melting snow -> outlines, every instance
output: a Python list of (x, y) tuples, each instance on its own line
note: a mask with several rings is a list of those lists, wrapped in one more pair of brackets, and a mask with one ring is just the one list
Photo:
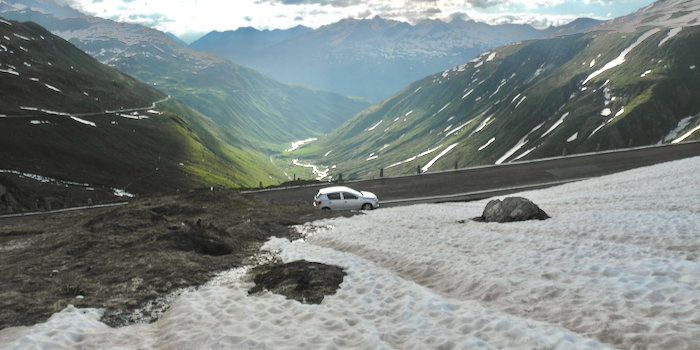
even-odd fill
[(681, 27), (677, 27), (679, 28), (674, 28), (669, 31), (667, 35), (668, 36), (664, 38), (659, 42), (658, 47), (662, 46), (665, 42), (672, 38), (676, 35), (684, 28)]
[(486, 62), (489, 62), (496, 58), (497, 53), (495, 52), (494, 52), (489, 55), (489, 56), (486, 60)]
[(375, 156), (372, 156), (366, 159), (368, 161), (374, 160), (378, 158), (378, 155), (373, 155)]
[(445, 109), (450, 105), (450, 102), (447, 103), (447, 104), (440, 109), (437, 113), (439, 113), (443, 111)]
[(624, 63), (626, 55), (633, 49), (640, 44), (646, 39), (652, 35), (660, 31), (659, 27), (648, 31), (642, 35), (631, 45), (627, 48), (615, 59), (605, 65), (604, 67), (588, 76), (584, 81), (583, 84), (584, 85), (590, 80), (594, 78), (604, 72), (610, 69), (618, 66)]
[(438, 160), (458, 145), (458, 143), (454, 143), (448, 147), (436, 156), (421, 169), (422, 172), (427, 172), (432, 165)]
[(577, 139), (578, 135), (578, 132), (577, 132), (571, 136), (567, 139), (567, 142), (571, 142)]
[(6, 70), (0, 69), (0, 72), (14, 75), (19, 76), (19, 73), (15, 71), (11, 70)]
[(611, 110), (608, 108), (606, 108), (599, 113), (603, 116), (610, 116), (608, 115), (612, 114)]
[(79, 118), (72, 116), (70, 118), (80, 123), (88, 125), (94, 127), (96, 127), (96, 124), (92, 122)]
[(521, 100), (516, 104), (515, 108), (519, 108), (518, 107), (527, 97), (528, 96), (523, 96)]
[(44, 84), (46, 87), (52, 90), (57, 92), (61, 92), (61, 90), (55, 87), (48, 84)]
[(26, 41), (30, 41), (31, 39), (27, 37), (14, 33), (13, 34), (14, 36), (21, 39)]
[(497, 138), (493, 137), (485, 144), (479, 148), (478, 147), (478, 151), (480, 151), (484, 149), (494, 142), (496, 139)]
[(689, 131), (678, 138), (672, 141), (673, 144), (675, 144), (683, 141), (697, 131), (700, 130), (700, 125), (698, 125), (698, 126)]
[(477, 128), (473, 131), (472, 131), (471, 135), (472, 135), (481, 131), (482, 130), (492, 122), (496, 119), (492, 119), (493, 115), (491, 115), (481, 122)]
[(413, 112), (413, 110), (410, 111), (405, 114), (406, 117), (412, 114)]
[(290, 149), (286, 149), (285, 152), (292, 152), (297, 149), (303, 145), (307, 143), (312, 142), (317, 140), (317, 138), (311, 138), (307, 139), (293, 142), (291, 143), (291, 147)]
[(640, 77), (643, 78), (647, 75), (651, 73), (652, 71), (650, 70), (645, 71), (643, 74), (642, 73)]
[(324, 157), (327, 157), (333, 150), (329, 151), (324, 154)]
[(528, 142), (527, 138), (530, 134), (539, 129), (546, 123), (544, 122), (535, 127), (527, 134), (520, 140), (518, 142), (515, 146), (508, 151), (500, 158), (495, 162), (496, 165), (501, 164), (521, 148)]
[(604, 127), (607, 123), (602, 123), (601, 125), (592, 131), (588, 138), (592, 137), (595, 133)]
[(382, 120), (381, 120), (375, 124), (368, 129), (366, 130), (368, 131), (372, 131), (377, 127), (384, 121)]
[(6, 24), (7, 25), (12, 26), (12, 24), (10, 22), (6, 21), (1, 18), (0, 19), (0, 23)]
[(518, 156), (514, 158), (511, 162), (514, 161), (516, 161), (524, 157), (529, 154), (537, 148), (539, 146), (535, 146), (535, 147), (529, 149), (524, 152)]
[(595, 65), (596, 61), (594, 58), (590, 63), (589, 67), (591, 67), (591, 68)]
[(298, 159), (293, 159), (293, 164), (297, 166), (309, 168), (312, 168), (312, 172), (317, 175), (316, 181), (317, 180), (321, 180), (327, 177), (330, 170), (331, 169), (327, 169), (323, 171), (322, 171), (318, 169), (320, 168), (315, 165), (309, 164), (303, 164), (298, 161)]
[(390, 165), (385, 168), (387, 169), (403, 164), (408, 163), (416, 159), (424, 156), (434, 152), (441, 148), (442, 146), (443, 145), (439, 145), (439, 146), (419, 154), (419, 155), (411, 157), (407, 159)]
[(463, 128), (468, 125), (472, 122), (478, 118), (474, 118), (457, 127), (453, 129), (444, 136), (445, 137), (447, 137), (451, 135), (452, 134), (456, 133)]
[(113, 189), (114, 193), (115, 196), (120, 197), (127, 197), (131, 198), (135, 197), (135, 195), (125, 191), (126, 190), (118, 189)]
[(473, 93), (474, 89), (471, 89), (470, 91), (465, 94), (462, 98), (463, 99), (467, 97), (472, 93)]
[(678, 134), (690, 124), (694, 117), (690, 116), (683, 119), (678, 122), (677, 127), (669, 132), (664, 138), (664, 142), (668, 142), (669, 140), (673, 140)]

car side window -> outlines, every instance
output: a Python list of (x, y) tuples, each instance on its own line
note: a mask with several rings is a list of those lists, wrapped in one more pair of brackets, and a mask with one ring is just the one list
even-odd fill
[(329, 200), (339, 200), (341, 199), (340, 194), (341, 193), (328, 193), (327, 196)]
[(343, 192), (343, 195), (344, 199), (348, 200), (349, 199), (358, 199), (358, 197), (352, 194), (347, 192)]

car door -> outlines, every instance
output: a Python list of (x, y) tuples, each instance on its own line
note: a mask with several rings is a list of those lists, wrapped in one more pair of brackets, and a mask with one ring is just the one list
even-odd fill
[(344, 208), (344, 201), (341, 196), (342, 195), (338, 192), (334, 192), (336, 193), (328, 193), (327, 195), (328, 201), (329, 199), (328, 207), (333, 210), (343, 210)]
[(342, 192), (343, 198), (343, 202), (344, 206), (343, 209), (348, 210), (358, 210), (361, 208), (361, 204), (359, 198), (355, 195), (351, 193), (347, 192)]

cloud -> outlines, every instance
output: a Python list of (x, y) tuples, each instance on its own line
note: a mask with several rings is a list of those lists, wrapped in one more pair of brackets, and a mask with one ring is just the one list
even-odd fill
[(328, 6), (342, 8), (364, 4), (365, 0), (260, 0), (256, 2), (259, 4), (269, 3), (273, 3), (285, 5), (315, 5)]
[(361, 12), (356, 15), (357, 18), (368, 18), (372, 16), (372, 11), (368, 10), (370, 9), (365, 9), (367, 10)]
[(509, 1), (507, 0), (467, 0), (466, 2), (472, 6), (473, 8), (484, 9), (485, 9), (493, 7), (501, 6), (509, 3)]

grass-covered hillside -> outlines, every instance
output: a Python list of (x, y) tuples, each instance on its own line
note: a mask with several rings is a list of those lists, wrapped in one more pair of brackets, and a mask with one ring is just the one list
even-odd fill
[(136, 194), (208, 186), (242, 187), (277, 183), (287, 178), (268, 161), (268, 156), (242, 142), (208, 118), (158, 90), (104, 65), (67, 42), (33, 23), (21, 23), (0, 19), (0, 87), (3, 97), (0, 101), (0, 176), (2, 183), (3, 208), (30, 209), (49, 201), (53, 202), (53, 208), (85, 203), (86, 197), (101, 202), (123, 193)]
[(624, 31), (607, 30), (511, 44), (499, 47), (457, 67), (427, 77), (411, 85), (395, 96), (366, 110), (324, 138), (295, 152), (303, 161), (330, 167), (332, 176), (342, 173), (345, 177), (376, 177), (383, 168), (385, 176), (435, 170), (491, 164), (629, 147), (700, 138), (700, 132), (692, 133), (700, 123), (700, 100), (694, 97), (700, 93), (700, 28), (687, 25), (695, 12), (678, 7), (664, 10), (663, 15), (641, 14), (635, 18), (647, 16), (653, 19)]
[(23, 22), (33, 20), (102, 62), (180, 99), (194, 109), (210, 118), (237, 138), (257, 147), (280, 149), (294, 141), (320, 136), (331, 131), (370, 105), (368, 100), (348, 97), (336, 93), (312, 89), (306, 87), (281, 83), (213, 54), (197, 52), (178, 43), (166, 34), (143, 26), (121, 23), (96, 17), (63, 15), (56, 16), (47, 10), (22, 9), (3, 12), (4, 17)]

